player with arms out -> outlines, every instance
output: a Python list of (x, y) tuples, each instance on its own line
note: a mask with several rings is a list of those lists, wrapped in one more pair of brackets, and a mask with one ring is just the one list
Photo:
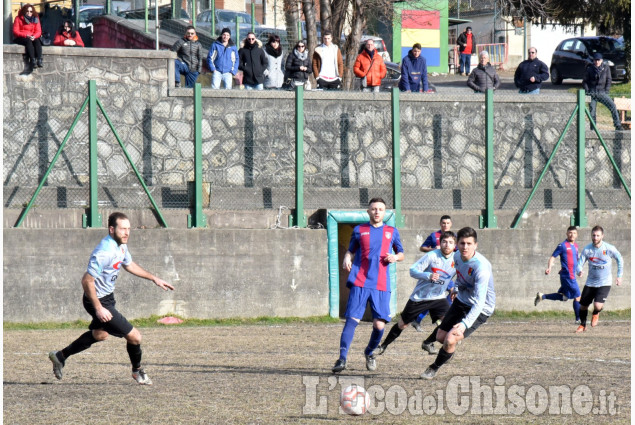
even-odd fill
[(398, 230), (383, 223), (383, 219), (386, 211), (386, 204), (382, 198), (373, 198), (369, 203), (368, 214), (370, 219), (368, 223), (358, 225), (354, 228), (348, 250), (344, 255), (343, 269), (350, 272), (347, 282), (347, 286), (350, 290), (345, 316), (346, 320), (340, 339), (340, 356), (331, 370), (335, 373), (340, 372), (346, 369), (347, 354), (353, 339), (356, 328), (364, 314), (366, 305), (370, 302), (373, 319), (373, 328), (368, 345), (364, 351), (367, 369), (371, 371), (376, 370), (376, 359), (373, 352), (379, 344), (384, 332), (385, 324), (391, 320), (390, 315), (391, 281), (390, 282), (389, 264), (404, 260), (403, 249)]
[[(408, 300), (397, 324), (393, 325), (385, 340), (377, 349), (377, 355), (381, 355), (392, 342), (397, 339), (405, 328), (424, 311), (429, 311), (433, 323), (443, 319), (449, 308), (449, 304), (446, 298), (449, 284), (455, 275), (454, 260), (454, 249), (456, 245), (456, 235), (450, 231), (441, 233), (441, 248), (427, 253), (410, 267), (410, 276), (418, 280), (416, 285)], [(437, 326), (426, 340), (422, 343), (422, 348), (430, 354), (437, 354), (433, 344), (436, 339)]]
[(433, 379), (442, 365), (449, 361), (455, 351), (458, 342), (465, 338), (486, 321), (493, 312), (495, 301), (494, 285), (491, 264), (484, 256), (477, 252), (477, 232), (468, 226), (458, 231), (458, 251), (454, 256), (456, 275), (456, 286), (458, 293), (437, 331), (437, 341), (443, 344), (433, 364), (429, 366), (421, 376), (425, 379)]
[(622, 256), (615, 246), (603, 241), (604, 231), (601, 226), (597, 225), (592, 229), (592, 243), (584, 247), (580, 254), (577, 267), (578, 276), (582, 276), (583, 265), (588, 261), (588, 266), (589, 272), (580, 300), (580, 318), (581, 322), (576, 331), (578, 333), (586, 331), (586, 323), (588, 315), (588, 308), (592, 301), (594, 304), (594, 311), (592, 315), (591, 326), (596, 327), (599, 321), (599, 314), (602, 310), (611, 288), (612, 282), (612, 263), (614, 258), (617, 263), (617, 272), (616, 285), (620, 286), (622, 282), (623, 270), (623, 260)]
[(556, 293), (546, 294), (538, 292), (534, 300), (534, 304), (536, 307), (541, 300), (566, 301), (573, 298), (573, 308), (575, 315), (576, 323), (580, 323), (580, 290), (575, 275), (578, 261), (579, 251), (576, 241), (578, 235), (576, 226), (570, 226), (567, 230), (567, 236), (566, 240), (559, 244), (549, 259), (545, 274), (549, 275), (556, 259), (559, 256), (561, 260), (561, 269), (559, 273), (561, 286)]
[(141, 366), (141, 335), (115, 307), (114, 291), (116, 282), (121, 266), (127, 271), (139, 277), (153, 281), (157, 286), (164, 290), (174, 290), (173, 286), (148, 272), (132, 261), (127, 245), (130, 233), (130, 222), (126, 215), (120, 212), (114, 212), (108, 218), (108, 234), (93, 251), (81, 283), (84, 291), (83, 304), (87, 312), (92, 316), (92, 320), (87, 331), (65, 348), (59, 351), (53, 351), (49, 353), (49, 358), (53, 364), (53, 371), (56, 379), (62, 379), (63, 371), (66, 361), (70, 356), (88, 349), (93, 343), (105, 340), (110, 335), (126, 338), (127, 343), (127, 350), (132, 366), (132, 377), (137, 383), (151, 386), (152, 382)]

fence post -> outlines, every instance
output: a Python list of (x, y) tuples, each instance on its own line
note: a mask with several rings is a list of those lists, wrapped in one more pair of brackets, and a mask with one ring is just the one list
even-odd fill
[(486, 184), (485, 215), (480, 215), (480, 228), (497, 228), (497, 219), (494, 213), (495, 206), (494, 203), (494, 178), (493, 174), (494, 158), (494, 140), (493, 117), (494, 113), (493, 98), (493, 89), (488, 89), (485, 94), (486, 105), (485, 112), (486, 124), (485, 128), (486, 156), (485, 160), (486, 174)]
[(404, 216), (402, 215), (401, 182), (401, 167), (400, 144), (400, 120), (399, 89), (393, 86), (391, 96), (391, 110), (392, 132), (392, 141), (393, 173), (393, 200), (395, 215), (395, 223), (396, 227), (403, 227), (405, 224)]
[(294, 225), (301, 229), (307, 227), (307, 220), (304, 212), (303, 173), (304, 161), (303, 137), (304, 119), (303, 92), (305, 88), (301, 85), (295, 86), (295, 133), (296, 145), (295, 149), (296, 163), (296, 171), (295, 175), (296, 185), (296, 191), (295, 198), (296, 202), (294, 220)]
[[(211, 4), (210, 8), (211, 10), (210, 15), (211, 21), (211, 35), (214, 36), (216, 32), (216, 26), (215, 9), (216, 11), (215, 4), (215, 0), (211, 0)], [(239, 38), (239, 34), (236, 35), (236, 40), (240, 40)]]
[(204, 215), (202, 205), (203, 190), (202, 179), (202, 112), (201, 89), (201, 84), (196, 82), (193, 92), (193, 101), (194, 111), (193, 115), (194, 131), (194, 177), (193, 200), (193, 214), (188, 214), (188, 228), (196, 227), (197, 228), (202, 228), (206, 226), (206, 216)]
[(89, 129), (89, 199), (88, 214), (83, 214), (82, 219), (83, 228), (92, 227), (100, 227), (102, 224), (101, 216), (98, 209), (98, 173), (97, 126), (97, 105), (96, 82), (93, 80), (89, 80), (88, 85)]
[(585, 203), (586, 199), (585, 182), (585, 113), (586, 109), (585, 96), (585, 91), (581, 88), (577, 93), (577, 105), (578, 109), (577, 126), (578, 124), (577, 133), (577, 208), (574, 214), (571, 218), (571, 224), (580, 227), (587, 227), (587, 221)]
[(148, 0), (144, 0), (144, 18), (145, 24), (144, 29), (145, 33), (149, 33), (149, 2)]

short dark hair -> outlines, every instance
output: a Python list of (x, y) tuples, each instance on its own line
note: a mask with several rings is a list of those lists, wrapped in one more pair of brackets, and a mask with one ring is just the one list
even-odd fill
[(379, 197), (375, 197), (370, 200), (368, 206), (371, 207), (369, 206), (373, 203), (380, 202), (386, 205), (386, 202), (382, 199), (384, 198)]
[(421, 50), (422, 48), (420, 43), (415, 43), (412, 47), (412, 49), (417, 49)]
[(456, 245), (457, 239), (457, 237), (455, 233), (451, 231), (445, 231), (447, 232), (443, 232), (440, 237), (440, 241), (450, 238), (454, 240), (454, 241)]
[(444, 220), (452, 220), (450, 216), (448, 215), (444, 215), (440, 218), (440, 222)]
[(567, 232), (574, 230), (576, 231), (578, 230), (576, 226), (570, 226), (567, 228)]
[(604, 229), (599, 225), (597, 225), (592, 228), (592, 232), (594, 232), (598, 231), (602, 232), (603, 235), (604, 233)]
[(469, 227), (465, 227), (461, 229), (460, 229), (457, 234), (457, 240), (462, 240), (460, 239), (466, 238), (473, 237), (475, 242), (477, 242), (477, 233), (473, 228)]
[(280, 38), (277, 34), (271, 34), (269, 35), (268, 44), (270, 44), (275, 41), (279, 43), (280, 43), (281, 39)]
[(122, 220), (129, 220), (125, 213), (119, 212), (115, 212), (111, 214), (110, 214), (108, 218), (108, 227), (117, 227), (117, 221), (121, 219)]
[(326, 30), (322, 33), (322, 37), (326, 36), (327, 35), (331, 35), (331, 36), (333, 35), (331, 30)]
[(185, 32), (186, 32), (190, 30), (194, 30), (196, 33), (196, 28), (193, 26), (190, 25), (186, 27)]

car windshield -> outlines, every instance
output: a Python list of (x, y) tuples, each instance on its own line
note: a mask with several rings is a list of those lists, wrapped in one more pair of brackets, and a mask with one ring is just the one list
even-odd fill
[(616, 40), (609, 38), (604, 37), (596, 39), (588, 39), (588, 46), (591, 53), (599, 52), (604, 53), (614, 53), (620, 51), (619, 45)]
[(238, 13), (232, 12), (218, 12), (218, 18), (220, 22), (235, 22), (238, 16), (238, 22), (241, 23), (251, 24), (251, 16), (247, 14)]

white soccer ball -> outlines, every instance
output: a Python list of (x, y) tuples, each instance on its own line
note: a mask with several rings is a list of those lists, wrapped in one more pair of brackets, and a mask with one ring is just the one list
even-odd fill
[(342, 391), (340, 399), (340, 406), (343, 412), (350, 415), (362, 415), (367, 411), (370, 405), (370, 397), (363, 387), (354, 384), (347, 387)]

